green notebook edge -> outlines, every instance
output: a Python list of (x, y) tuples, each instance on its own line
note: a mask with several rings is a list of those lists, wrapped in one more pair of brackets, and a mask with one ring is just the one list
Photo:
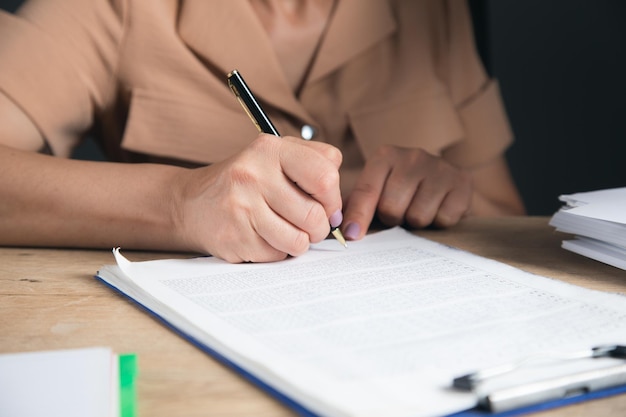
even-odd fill
[(119, 378), (120, 394), (119, 398), (120, 402), (120, 417), (136, 417), (137, 413), (136, 406), (136, 391), (137, 361), (137, 354), (122, 354), (118, 356), (119, 370)]

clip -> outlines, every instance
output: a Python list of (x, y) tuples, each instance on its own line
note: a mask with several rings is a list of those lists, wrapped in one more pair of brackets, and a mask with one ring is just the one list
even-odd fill
[(478, 385), (486, 380), (512, 371), (531, 361), (539, 359), (551, 358), (555, 360), (566, 360), (609, 357), (621, 359), (626, 359), (626, 346), (622, 345), (604, 345), (594, 347), (588, 350), (573, 353), (566, 355), (552, 356), (548, 354), (533, 355), (518, 361), (474, 372), (454, 378), (453, 383), (454, 388), (465, 391), (470, 391), (475, 389)]

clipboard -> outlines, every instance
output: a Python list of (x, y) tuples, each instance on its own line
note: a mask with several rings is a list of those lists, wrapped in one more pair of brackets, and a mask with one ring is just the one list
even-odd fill
[[(289, 261), (288, 269), (282, 264), (234, 266), (209, 258), (131, 262), (115, 251), (117, 265), (106, 265), (97, 273), (98, 277), (137, 301), (182, 336), (294, 410), (300, 415), (321, 416), (415, 415), (432, 417), (464, 412), (485, 412), (476, 408), (479, 402), (474, 392), (458, 393), (450, 389), (453, 376), (474, 371), (468, 365), (475, 363), (479, 369), (513, 361), (530, 354), (543, 354), (548, 350), (587, 350), (595, 343), (623, 343), (626, 326), (620, 319), (626, 312), (622, 297), (613, 294), (599, 293), (534, 276), (505, 265), (425, 240), (397, 228), (368, 236), (348, 254), (321, 246), (305, 257)], [(271, 341), (255, 336), (257, 331), (291, 330), (294, 319), (300, 319), (295, 329), (308, 329), (315, 325), (300, 341), (315, 342), (322, 339), (315, 332), (319, 324), (336, 323), (335, 314), (326, 321), (323, 315), (308, 316), (298, 315), (293, 303), (306, 296), (305, 312), (311, 311), (311, 288), (321, 291), (316, 306), (327, 307), (342, 318), (344, 303), (327, 304), (326, 295), (341, 291), (340, 301), (350, 294), (349, 300), (387, 300), (378, 311), (395, 313), (390, 318), (415, 318), (441, 327), (450, 319), (454, 325), (434, 335), (430, 344), (401, 326), (391, 333), (374, 326), (383, 323), (393, 325), (394, 321), (370, 320), (371, 308), (366, 302), (358, 312), (355, 330), (336, 342), (320, 362), (309, 363), (299, 359), (303, 352), (314, 355), (325, 353), (300, 343), (287, 345), (298, 350), (298, 356), (272, 347)], [(450, 309), (430, 309), (425, 317), (423, 305), (407, 314), (397, 300), (410, 294), (407, 303), (414, 304), (424, 292), (439, 304), (443, 300), (438, 296), (452, 285), (458, 290), (449, 296), (461, 303)], [(456, 278), (430, 279), (426, 286), (420, 276), (432, 276), (430, 269), (421, 270), (424, 258), (440, 263), (442, 258), (463, 266)], [(393, 340), (398, 348), (377, 350), (369, 356), (351, 359), (350, 354), (358, 347), (375, 347), (382, 335), (387, 346)], [(521, 371), (518, 377), (501, 381), (518, 383), (558, 374), (553, 369), (543, 372), (530, 368), (531, 374)], [(330, 258), (352, 265), (350, 272), (337, 277), (324, 273)], [(558, 331), (557, 321), (574, 318), (586, 325), (571, 326), (565, 334)], [(218, 315), (221, 310), (240, 313), (246, 323)], [(546, 313), (535, 314), (537, 304), (549, 307), (549, 325), (542, 324)], [(556, 370), (567, 372), (590, 368), (575, 362)], [(590, 367), (599, 367), (623, 361), (615, 358), (602, 358)], [(470, 285), (479, 300), (465, 300), (464, 285)], [(580, 332), (596, 322), (610, 327), (605, 330)], [(570, 390), (568, 394), (580, 401), (589, 397), (587, 392)], [(524, 335), (525, 329), (540, 329), (531, 344)], [(512, 312), (512, 316), (495, 315), (491, 306)], [(273, 314), (269, 321), (257, 313), (259, 306)], [(458, 329), (469, 339), (451, 343)], [(401, 267), (403, 273), (390, 281), (384, 278)], [(380, 258), (401, 260), (381, 268)], [(282, 292), (275, 291), (277, 278), (281, 286), (287, 281), (290, 285)], [(522, 325), (505, 334), (513, 318)], [(373, 368), (367, 368), (368, 364), (396, 372), (389, 375)], [(317, 282), (328, 285), (310, 285), (311, 275), (303, 273), (311, 270)], [(362, 364), (373, 375), (356, 373)], [(251, 334), (240, 323), (255, 325)], [(598, 308), (599, 313), (587, 312), (580, 307)], [(377, 287), (364, 293), (362, 289), (369, 283)], [(420, 256), (406, 256), (408, 250), (417, 250)], [(253, 309), (246, 309), (248, 298), (254, 300)], [(493, 291), (493, 287), (501, 288), (504, 283), (509, 291)], [(361, 343), (361, 338), (369, 335), (372, 343)], [(475, 327), (471, 325), (476, 318), (485, 318)], [(347, 340), (357, 343), (341, 350)], [(278, 298), (288, 307), (277, 308)], [(423, 336), (433, 336), (427, 326)], [(485, 289), (480, 292), (476, 282), (483, 284)], [(245, 303), (231, 305), (244, 297)], [(410, 368), (393, 368), (406, 363)], [(350, 286), (336, 286), (338, 280)], [(522, 315), (510, 307), (522, 308)], [(409, 281), (411, 286), (396, 284)], [(247, 342), (237, 344), (233, 339)]]
[[(486, 416), (509, 417), (527, 414), (556, 408), (564, 406), (626, 393), (626, 361), (612, 372), (603, 373), (599, 375), (572, 375), (577, 386), (587, 383), (593, 383), (588, 390), (574, 390), (567, 385), (564, 395), (560, 395), (561, 391), (551, 391), (530, 401), (520, 401), (521, 398), (515, 403), (507, 399), (506, 404), (504, 396), (507, 392), (492, 393), (493, 398), (477, 398), (477, 407), (441, 417), (475, 417)], [(95, 276), (103, 284), (119, 293), (155, 318), (165, 326), (195, 346), (292, 410), (300, 417), (323, 417), (274, 387), (216, 351), (216, 350), (183, 331), (168, 320), (116, 287), (99, 277)], [(614, 345), (616, 357), (626, 357), (626, 346)], [(551, 382), (545, 381), (546, 389)], [(497, 400), (493, 401), (497, 394)]]

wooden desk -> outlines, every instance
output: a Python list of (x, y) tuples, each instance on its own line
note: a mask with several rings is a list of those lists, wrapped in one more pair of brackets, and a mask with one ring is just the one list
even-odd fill
[[(109, 346), (117, 352), (136, 352), (139, 362), (138, 397), (139, 415), (144, 417), (175, 416), (294, 416), (292, 412), (169, 330), (131, 302), (93, 278), (94, 273), (103, 265), (115, 262), (110, 251), (0, 248), (0, 352), (11, 352), (101, 346)], [(419, 235), (516, 266), (534, 273), (556, 278), (593, 289), (626, 293), (626, 272), (568, 252), (559, 247), (564, 235), (554, 232), (543, 216), (499, 219), (471, 219), (447, 231), (420, 231)], [(626, 394), (541, 413), (536, 416), (626, 416)], [(145, 260), (179, 255), (126, 251), (131, 260)]]

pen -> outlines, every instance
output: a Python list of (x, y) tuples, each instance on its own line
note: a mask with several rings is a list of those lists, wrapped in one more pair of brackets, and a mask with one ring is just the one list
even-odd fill
[(500, 389), (479, 397), (478, 402), (479, 407), (487, 409), (492, 412), (499, 413), (539, 404), (550, 401), (565, 399), (579, 395), (624, 385), (626, 381), (626, 364), (621, 364), (614, 366), (581, 372), (574, 374), (556, 377), (523, 385)]
[[(243, 108), (257, 128), (260, 133), (265, 133), (274, 135), (280, 137), (280, 135), (248, 87), (240, 73), (236, 69), (229, 73), (227, 78), (229, 86)], [(346, 241), (339, 228), (331, 226), (330, 232), (344, 247), (348, 247)]]
[[(452, 384), (454, 388), (465, 391), (470, 391), (477, 388), (481, 383), (490, 378), (496, 377), (513, 371), (534, 359), (539, 359), (544, 356), (549, 357), (551, 356), (540, 354), (527, 357), (517, 361), (473, 372), (454, 378)], [(621, 359), (626, 359), (626, 345), (599, 345), (592, 348), (566, 354), (561, 354), (552, 358), (560, 361), (589, 358), (593, 359), (610, 357)]]
[[(558, 375), (554, 377), (514, 386), (504, 387), (486, 392), (478, 387), (490, 378), (497, 377), (515, 370), (539, 355), (534, 355), (518, 361), (474, 372), (453, 379), (453, 387), (462, 391), (474, 391), (478, 396), (478, 406), (495, 413), (499, 413), (552, 401), (559, 400), (626, 384), (626, 363), (619, 363), (619, 365), (584, 371), (567, 375)], [(592, 348), (566, 354), (560, 354), (552, 359), (563, 361), (566, 360), (607, 358), (626, 359), (626, 345), (599, 345)]]

